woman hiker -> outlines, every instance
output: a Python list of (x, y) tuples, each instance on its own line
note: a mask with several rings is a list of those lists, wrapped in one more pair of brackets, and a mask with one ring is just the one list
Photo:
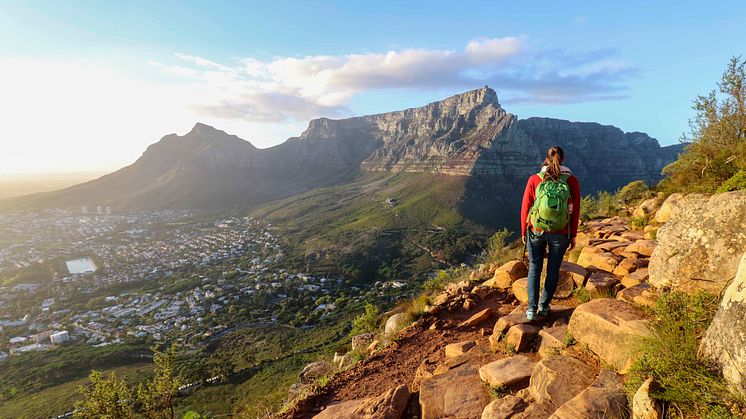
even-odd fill
[[(558, 283), (561, 263), (566, 251), (574, 247), (578, 227), (580, 210), (580, 186), (578, 180), (567, 167), (563, 166), (564, 152), (558, 145), (548, 149), (546, 158), (540, 172), (529, 177), (523, 197), (521, 213), (522, 239), (528, 250), (529, 269), (528, 274), (528, 306), (526, 315), (529, 320), (534, 320), (538, 316), (548, 316), (550, 308), (550, 304)], [(544, 257), (548, 247), (546, 278), (543, 291), (539, 300), (540, 281)]]

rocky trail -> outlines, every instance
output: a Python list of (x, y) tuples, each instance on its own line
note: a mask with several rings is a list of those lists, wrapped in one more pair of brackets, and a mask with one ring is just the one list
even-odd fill
[[(654, 305), (661, 290), (650, 286), (648, 265), (659, 244), (655, 239), (658, 227), (671, 217), (672, 206), (648, 201), (633, 211), (657, 221), (642, 231), (634, 231), (622, 217), (586, 222), (578, 239), (578, 250), (569, 254), (561, 269), (560, 285), (549, 317), (529, 321), (525, 316), (527, 266), (518, 260), (501, 266), (481, 265), (467, 279), (448, 285), (442, 293), (433, 297), (421, 316), (410, 325), (404, 313), (389, 313), (385, 331), (379, 335), (363, 335), (353, 338), (352, 351), (335, 357), (335, 366), (324, 360), (306, 367), (295, 390), (297, 395), (312, 387), (309, 397), (299, 397), (281, 417), (286, 418), (589, 418), (661, 418), (661, 405), (649, 396), (650, 379), (639, 389), (630, 404), (623, 384), (625, 377), (640, 348), (639, 342), (651, 334), (651, 320), (644, 307)], [(313, 386), (314, 379), (338, 371), (324, 386)], [(354, 363), (354, 354), (365, 354), (364, 360)], [(744, 265), (742, 282), (746, 282), (746, 269)]]

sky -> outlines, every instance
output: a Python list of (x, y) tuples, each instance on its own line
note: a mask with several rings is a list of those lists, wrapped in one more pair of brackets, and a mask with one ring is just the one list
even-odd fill
[(0, 1), (0, 173), (110, 171), (134, 162), (150, 144), (171, 133), (184, 134), (198, 121), (236, 135), (263, 149), (300, 134), (313, 117), (341, 118), (415, 107), (488, 84), (497, 91), (502, 107), (521, 118), (542, 116), (615, 125), (626, 131), (644, 131), (664, 145), (675, 144), (688, 129), (693, 98), (714, 89), (729, 58), (746, 53), (746, 1), (653, 1), (462, 1), (169, 1)]

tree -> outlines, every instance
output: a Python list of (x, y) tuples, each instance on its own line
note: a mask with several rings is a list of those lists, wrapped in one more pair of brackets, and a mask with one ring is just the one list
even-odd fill
[(113, 372), (106, 378), (100, 371), (92, 371), (89, 377), (90, 384), (79, 387), (79, 392), (83, 395), (83, 399), (75, 404), (76, 410), (73, 417), (88, 419), (98, 418), (111, 419), (126, 419), (138, 417), (144, 417), (152, 419), (172, 419), (176, 417), (174, 402), (180, 385), (180, 381), (174, 372), (173, 365), (176, 350), (172, 347), (168, 351), (162, 352), (153, 347), (155, 368), (153, 378), (139, 384), (136, 391), (129, 386)]
[(350, 333), (350, 336), (355, 336), (361, 334), (374, 332), (377, 330), (379, 322), (379, 311), (378, 307), (366, 301), (365, 306), (365, 313), (358, 316), (353, 320), (353, 327)]
[(666, 167), (663, 172), (669, 176), (662, 186), (671, 191), (689, 191), (714, 192), (725, 182), (746, 168), (746, 61), (739, 57), (732, 57), (718, 85), (719, 94), (714, 90), (708, 94), (698, 96), (693, 107), (697, 116), (690, 122), (691, 130), (690, 136), (682, 139), (689, 144), (678, 160)]
[(89, 376), (90, 384), (78, 387), (78, 391), (83, 395), (83, 399), (75, 403), (75, 408), (74, 417), (86, 419), (121, 419), (134, 418), (135, 414), (133, 404), (132, 392), (125, 382), (121, 379), (113, 372), (106, 377), (101, 373), (93, 370)]
[(154, 348), (155, 376), (151, 379), (138, 385), (137, 396), (141, 413), (145, 416), (152, 419), (175, 419), (174, 402), (177, 395), (179, 386), (181, 385), (180, 381), (174, 373), (173, 366), (175, 355), (175, 349), (172, 347), (165, 352), (161, 352)]

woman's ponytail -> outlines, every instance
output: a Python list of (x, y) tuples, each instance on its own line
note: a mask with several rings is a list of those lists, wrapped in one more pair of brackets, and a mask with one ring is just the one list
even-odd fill
[(560, 179), (561, 173), (561, 165), (564, 160), (564, 153), (561, 147), (557, 146), (552, 146), (547, 151), (547, 155), (545, 159), (544, 164), (547, 168), (545, 174), (551, 179), (556, 181)]

